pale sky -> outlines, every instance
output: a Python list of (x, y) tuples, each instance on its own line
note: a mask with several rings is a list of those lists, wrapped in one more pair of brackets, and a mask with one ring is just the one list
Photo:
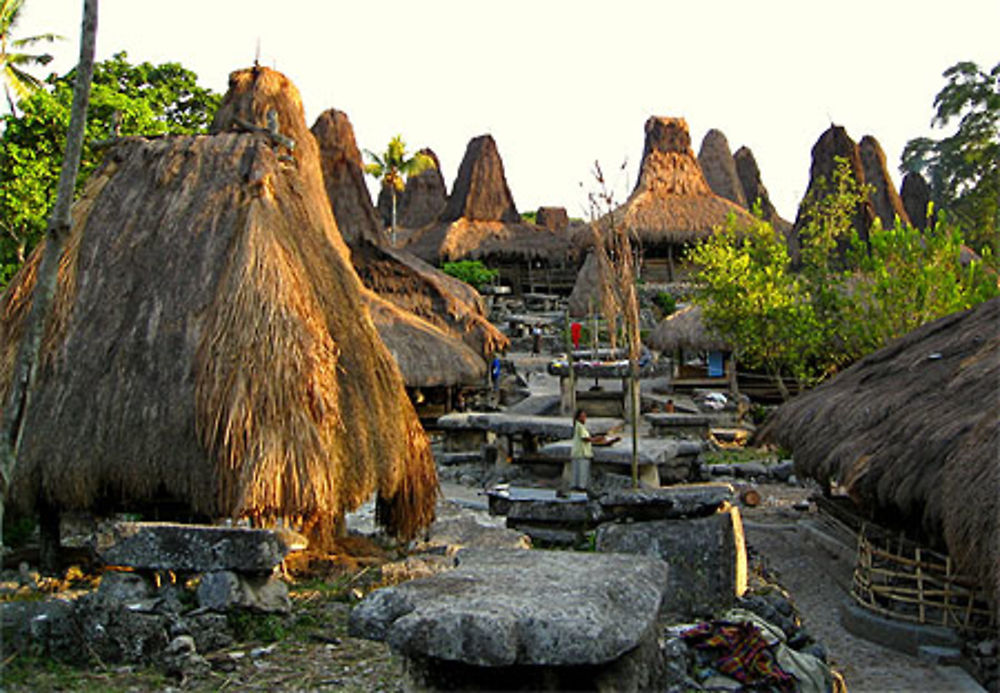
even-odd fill
[[(596, 159), (610, 172), (627, 160), (626, 174), (612, 177), (618, 201), (623, 200), (634, 183), (642, 153), (644, 122), (649, 115), (682, 116), (690, 126), (695, 154), (707, 129), (722, 129), (733, 151), (743, 144), (752, 148), (778, 212), (792, 220), (808, 182), (811, 147), (831, 122), (844, 126), (856, 142), (869, 133), (880, 141), (897, 184), (900, 152), (909, 138), (941, 134), (930, 129), (933, 97), (945, 84), (941, 72), (962, 59), (990, 68), (1000, 60), (1000, 0), (841, 0), (837, 2), (742, 0), (675, 2), (509, 0), (505, 2), (414, 0), (341, 1), (185, 0), (101, 0), (98, 36), (98, 60), (125, 49), (132, 63), (176, 61), (198, 74), (201, 84), (224, 93), (229, 72), (252, 64), (259, 41), (261, 63), (286, 73), (301, 91), (309, 126), (324, 109), (335, 107), (349, 114), (360, 147), (380, 151), (394, 134), (402, 134), (411, 151), (428, 145), (438, 154), (449, 191), (469, 139), (488, 132), (495, 137), (516, 205), (522, 213), (544, 205), (566, 206), (571, 216), (586, 216), (587, 192), (596, 189), (590, 171)], [(17, 36), (53, 31), (68, 38), (50, 49), (57, 59), (44, 71), (67, 72), (77, 59), (83, 0), (27, 0)]]

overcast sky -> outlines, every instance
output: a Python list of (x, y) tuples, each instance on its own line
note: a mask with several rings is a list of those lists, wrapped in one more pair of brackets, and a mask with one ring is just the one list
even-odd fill
[[(613, 179), (619, 201), (632, 189), (642, 151), (644, 122), (649, 115), (683, 116), (690, 126), (695, 154), (707, 129), (722, 129), (733, 151), (743, 144), (752, 148), (773, 201), (782, 215), (792, 219), (808, 181), (811, 146), (831, 122), (845, 126), (856, 142), (869, 133), (880, 141), (898, 186), (898, 158), (907, 139), (940, 133), (930, 130), (933, 98), (945, 83), (940, 74), (955, 62), (968, 59), (988, 68), (1000, 61), (1000, 0), (842, 0), (835, 2), (745, 0), (673, 2), (510, 0), (505, 2), (413, 0), (342, 1), (184, 0), (101, 0), (97, 59), (125, 50), (133, 63), (177, 61), (198, 74), (202, 85), (224, 92), (229, 71), (252, 64), (259, 43), (261, 63), (286, 73), (301, 91), (309, 125), (325, 109), (335, 107), (350, 115), (360, 147), (380, 151), (394, 134), (401, 133), (412, 151), (427, 145), (437, 152), (449, 190), (469, 139), (487, 132), (495, 138), (519, 212), (547, 205), (565, 206), (572, 216), (585, 216), (587, 193), (595, 187), (589, 172), (597, 159), (608, 172), (627, 162), (625, 173)], [(66, 72), (77, 60), (82, 0), (27, 0), (17, 36), (53, 31), (67, 38), (49, 50), (57, 57), (46, 71)]]

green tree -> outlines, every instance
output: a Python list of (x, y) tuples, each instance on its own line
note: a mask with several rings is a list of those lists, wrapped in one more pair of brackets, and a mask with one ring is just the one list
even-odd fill
[(27, 71), (30, 67), (49, 64), (53, 57), (47, 53), (30, 53), (23, 50), (39, 43), (55, 41), (59, 37), (51, 33), (16, 39), (11, 36), (16, 27), (25, 0), (0, 0), (0, 70), (2, 74), (5, 95), (11, 114), (16, 114), (16, 101), (25, 98), (41, 86), (41, 81)]
[[(70, 112), (75, 70), (65, 75), (47, 80), (48, 89), (40, 89), (21, 102), (22, 114), (4, 116), (4, 129), (0, 139), (0, 282), (5, 283), (41, 237), (55, 194)], [(123, 52), (95, 66), (85, 138), (77, 188), (101, 162), (104, 150), (99, 144), (116, 136), (178, 134), (205, 131), (218, 105), (219, 96), (197, 85), (197, 76), (176, 63), (131, 65)]]
[(995, 258), (1000, 249), (1000, 62), (987, 72), (972, 62), (958, 62), (943, 73), (948, 83), (935, 97), (932, 126), (945, 127), (957, 119), (959, 124), (953, 135), (938, 140), (921, 137), (909, 141), (903, 150), (901, 170), (921, 173), (929, 182), (933, 198), (965, 232), (969, 241), (977, 251), (989, 245)]
[(404, 190), (406, 178), (410, 176), (417, 175), (423, 171), (435, 166), (433, 158), (420, 152), (408, 158), (405, 143), (400, 135), (396, 135), (389, 143), (384, 153), (380, 155), (368, 150), (364, 150), (370, 161), (365, 167), (366, 172), (381, 181), (383, 185), (388, 186), (391, 194), (392, 206), (390, 230), (390, 243), (395, 244), (396, 236), (395, 232), (397, 217), (397, 195)]
[(445, 262), (441, 268), (443, 272), (472, 286), (478, 290), (496, 279), (499, 275), (499, 271), (487, 268), (480, 260), (467, 260), (455, 262)]

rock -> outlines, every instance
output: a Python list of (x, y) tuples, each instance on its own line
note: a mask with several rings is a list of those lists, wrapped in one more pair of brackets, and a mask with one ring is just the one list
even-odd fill
[(536, 217), (536, 224), (554, 231), (563, 231), (569, 226), (569, 218), (565, 207), (541, 207), (537, 210)]
[(169, 570), (177, 572), (209, 572), (230, 570), (251, 573), (269, 573), (289, 553), (289, 548), (276, 533), (268, 530), (165, 523), (121, 523), (115, 526), (115, 539), (112, 545), (98, 549), (99, 557), (108, 564), (148, 570)]
[(460, 552), (455, 570), (433, 577), (375, 591), (351, 612), (348, 631), (356, 636), (385, 641), (406, 659), (407, 669), (425, 683), (460, 678), (464, 688), (475, 680), (496, 688), (497, 667), (504, 667), (504, 683), (527, 680), (533, 688), (543, 687), (548, 677), (565, 680), (583, 668), (592, 688), (598, 681), (610, 685), (604, 676), (609, 669), (622, 678), (616, 683), (624, 690), (647, 685), (661, 672), (655, 625), (667, 582), (667, 566), (660, 560), (630, 556), (540, 551)]
[(768, 473), (773, 479), (784, 482), (788, 482), (794, 475), (794, 460), (783, 460), (769, 468)]
[(703, 171), (707, 182), (714, 193), (729, 200), (743, 208), (748, 207), (742, 185), (736, 169), (736, 165), (727, 140), (724, 134), (719, 130), (713, 128), (708, 131), (703, 139), (698, 155), (698, 161)]
[(169, 643), (163, 655), (163, 666), (167, 673), (184, 681), (205, 676), (211, 671), (211, 666), (207, 660), (198, 654), (194, 639), (186, 634), (175, 638)]
[(47, 599), (40, 601), (12, 601), (0, 603), (0, 625), (4, 645), (11, 650), (21, 650), (30, 646), (37, 648), (43, 654), (61, 659), (72, 659), (72, 655), (80, 655), (79, 636), (73, 617), (74, 603), (63, 599)]
[(290, 613), (291, 607), (287, 585), (275, 576), (249, 576), (227, 571), (219, 571), (203, 574), (197, 592), (198, 604), (203, 608), (219, 611), (226, 611), (233, 608), (241, 608), (263, 613)]
[(762, 479), (768, 476), (768, 467), (762, 463), (758, 462), (742, 462), (733, 464), (733, 473), (737, 478), (758, 479)]
[(166, 615), (131, 609), (128, 605), (110, 600), (98, 593), (90, 593), (78, 599), (75, 616), (82, 639), (86, 642), (86, 648), (77, 648), (84, 659), (94, 657), (103, 662), (138, 663), (157, 659), (165, 650), (170, 640), (168, 635), (170, 620)]
[(155, 587), (142, 575), (132, 572), (108, 571), (102, 576), (97, 592), (106, 600), (120, 602), (129, 602), (145, 600), (155, 595)]
[(722, 512), (711, 516), (684, 520), (663, 520), (622, 524), (614, 523), (602, 524), (596, 532), (596, 551), (628, 553), (659, 557), (670, 565), (664, 612), (688, 617), (704, 615), (731, 605), (736, 597), (742, 595), (746, 588), (747, 570), (746, 551), (742, 523), (738, 509), (732, 507), (729, 512)]
[(524, 534), (507, 528), (484, 524), (478, 521), (476, 517), (471, 515), (463, 515), (458, 517), (438, 520), (430, 527), (428, 540), (414, 545), (414, 551), (425, 552), (438, 550), (447, 555), (452, 555), (462, 549), (527, 549), (531, 546), (530, 541)]
[(234, 640), (229, 628), (228, 619), (225, 614), (208, 612), (185, 617), (185, 623), (190, 635), (194, 638), (198, 652), (207, 653), (229, 647), (233, 644)]
[(715, 514), (723, 503), (734, 500), (734, 490), (731, 485), (723, 483), (697, 484), (665, 487), (654, 489), (621, 490), (602, 494), (599, 499), (602, 521), (628, 519), (638, 521), (700, 517)]

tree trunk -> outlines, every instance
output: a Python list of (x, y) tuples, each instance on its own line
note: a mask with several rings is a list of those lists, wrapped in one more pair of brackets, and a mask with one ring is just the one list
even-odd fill
[(391, 192), (391, 214), (390, 237), (390, 245), (395, 248), (396, 240), (397, 207), (396, 196), (396, 192), (395, 187), (392, 187)]
[(81, 33), (81, 46), (66, 146), (57, 191), (56, 201), (48, 222), (46, 242), (33, 293), (30, 312), (14, 366), (8, 399), (3, 414), (2, 438), (0, 442), (0, 537), (7, 490), (15, 468), (26, 414), (35, 377), (41, 341), (56, 286), (59, 261), (64, 243), (71, 226), (70, 211), (82, 153), (84, 130), (94, 64), (94, 54), (97, 26), (98, 0), (85, 0)]

